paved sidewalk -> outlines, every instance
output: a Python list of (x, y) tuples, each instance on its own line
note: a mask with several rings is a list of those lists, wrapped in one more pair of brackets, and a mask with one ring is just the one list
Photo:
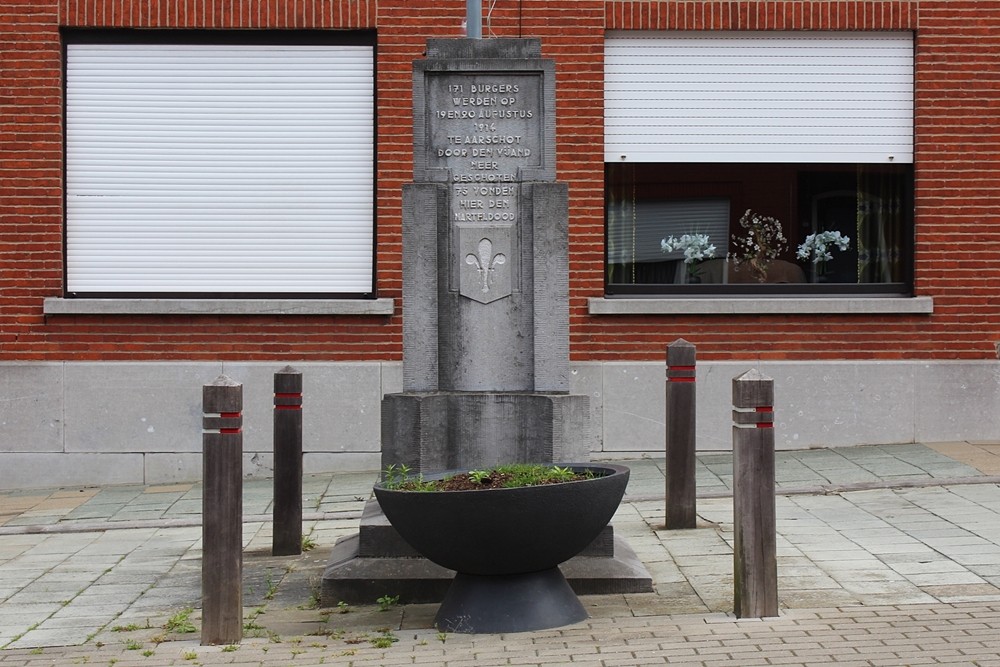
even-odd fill
[(245, 640), (237, 647), (200, 647), (196, 630), (200, 592), (200, 487), (196, 484), (0, 492), (0, 666), (94, 664), (117, 665), (230, 664), (476, 665), (817, 664), (899, 665), (928, 663), (1000, 665), (1000, 477), (1000, 446), (989, 443), (947, 443), (783, 452), (777, 454), (780, 618), (739, 621), (732, 616), (732, 550), (731, 457), (723, 452), (699, 455), (699, 529), (686, 531), (663, 531), (663, 459), (627, 461), (633, 471), (627, 495), (613, 522), (654, 575), (655, 594), (586, 596), (590, 621), (558, 630), (502, 636), (439, 635), (431, 626), (435, 605), (393, 605), (383, 612), (376, 604), (324, 610), (314, 608), (322, 568), (335, 540), (354, 532), (376, 473), (307, 476), (304, 489), (305, 531), (316, 548), (298, 557), (270, 557), (270, 481), (245, 483)]

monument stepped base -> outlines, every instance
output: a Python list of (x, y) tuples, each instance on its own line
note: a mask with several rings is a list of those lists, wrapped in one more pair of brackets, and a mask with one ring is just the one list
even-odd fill
[[(372, 498), (366, 505), (359, 533), (342, 539), (336, 543), (323, 576), (321, 592), (321, 607), (332, 607), (342, 601), (353, 604), (373, 603), (382, 596), (398, 596), (401, 603), (426, 603), (441, 602), (455, 573), (418, 556), (389, 524), (376, 501)], [(613, 527), (609, 525), (595, 541), (578, 556), (562, 564), (560, 568), (575, 592), (579, 595), (652, 592), (652, 578), (626, 541), (614, 535)]]

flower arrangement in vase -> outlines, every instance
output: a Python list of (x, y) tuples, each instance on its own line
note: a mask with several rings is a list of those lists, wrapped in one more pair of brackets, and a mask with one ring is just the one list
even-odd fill
[(769, 265), (775, 259), (787, 248), (787, 239), (784, 235), (780, 222), (776, 218), (755, 213), (748, 208), (738, 223), (744, 231), (742, 236), (732, 235), (734, 264), (738, 268), (744, 265), (748, 266), (751, 273), (758, 282), (765, 282)]
[(677, 238), (672, 235), (661, 240), (661, 251), (665, 253), (679, 251), (683, 252), (685, 266), (687, 270), (688, 282), (694, 282), (694, 272), (698, 262), (716, 257), (716, 247), (709, 240), (709, 235), (703, 234), (685, 234)]
[(833, 259), (831, 251), (834, 246), (843, 252), (849, 248), (850, 238), (842, 235), (840, 231), (825, 231), (808, 235), (798, 247), (797, 252), (797, 258), (805, 260), (811, 260), (815, 265)]

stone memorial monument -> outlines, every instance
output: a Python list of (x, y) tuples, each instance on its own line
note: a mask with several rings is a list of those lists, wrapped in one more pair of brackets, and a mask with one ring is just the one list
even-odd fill
[(382, 463), (408, 465), (418, 471), (472, 468), (512, 462), (584, 461), (589, 459), (589, 397), (569, 394), (567, 206), (567, 185), (555, 182), (555, 75), (553, 62), (541, 59), (539, 41), (519, 39), (429, 40), (426, 59), (414, 65), (414, 181), (403, 188), (403, 371), (404, 393), (387, 396), (383, 403)]
[[(583, 462), (590, 459), (589, 397), (569, 394), (568, 291), (568, 197), (566, 185), (555, 181), (555, 63), (541, 58), (540, 42), (535, 39), (430, 39), (425, 59), (414, 63), (414, 181), (403, 187), (403, 393), (386, 395), (382, 404), (382, 465), (407, 465), (415, 472), (473, 469), (514, 462)], [(400, 595), (405, 602), (441, 600), (452, 573), (420, 558), (404, 543), (372, 500), (366, 507), (359, 536), (338, 542), (323, 581), (322, 604), (373, 600), (384, 594)], [(651, 591), (651, 579), (629, 548), (608, 529), (583, 555), (564, 564), (564, 572), (577, 593)]]

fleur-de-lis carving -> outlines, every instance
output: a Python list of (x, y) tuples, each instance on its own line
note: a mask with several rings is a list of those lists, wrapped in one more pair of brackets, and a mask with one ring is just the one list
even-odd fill
[(465, 261), (467, 265), (475, 266), (480, 276), (482, 283), (482, 292), (486, 293), (490, 291), (490, 286), (491, 278), (496, 266), (505, 264), (506, 258), (504, 254), (500, 253), (493, 255), (493, 243), (488, 239), (484, 238), (479, 242), (477, 250), (479, 255), (470, 253), (466, 256)]

